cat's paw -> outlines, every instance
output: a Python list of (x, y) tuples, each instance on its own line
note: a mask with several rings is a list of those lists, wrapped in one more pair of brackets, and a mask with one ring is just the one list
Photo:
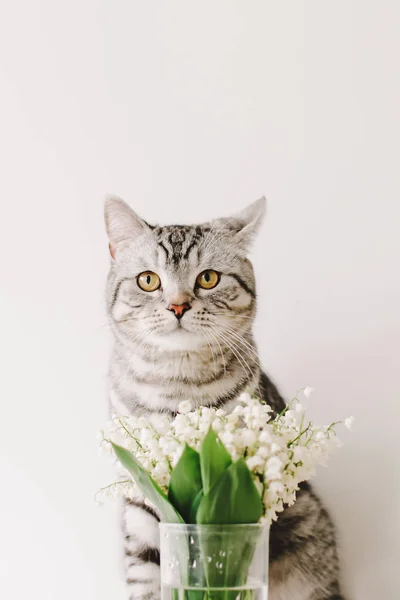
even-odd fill
[(160, 586), (160, 569), (158, 565), (149, 562), (144, 564), (134, 564), (129, 567), (127, 571), (127, 580), (128, 600), (159, 600), (161, 595)]

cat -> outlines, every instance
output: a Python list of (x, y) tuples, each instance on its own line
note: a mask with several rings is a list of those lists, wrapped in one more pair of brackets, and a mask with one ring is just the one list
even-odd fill
[[(180, 401), (189, 399), (194, 407), (202, 405), (231, 408), (242, 391), (250, 389), (264, 399), (278, 413), (286, 405), (274, 384), (261, 369), (252, 333), (256, 309), (256, 288), (254, 271), (248, 256), (250, 244), (262, 221), (265, 211), (265, 198), (258, 200), (236, 215), (199, 225), (153, 226), (143, 220), (120, 198), (111, 195), (105, 202), (105, 218), (111, 261), (106, 297), (108, 314), (114, 340), (109, 372), (110, 403), (113, 411), (122, 415), (141, 414), (151, 418), (159, 413), (174, 416)], [(269, 600), (343, 600), (338, 579), (339, 570), (334, 527), (327, 511), (308, 483), (300, 487), (295, 505), (285, 508), (270, 530)], [(138, 501), (125, 500), (123, 519), (127, 583), (130, 600), (158, 600), (160, 595), (158, 515), (152, 508)]]

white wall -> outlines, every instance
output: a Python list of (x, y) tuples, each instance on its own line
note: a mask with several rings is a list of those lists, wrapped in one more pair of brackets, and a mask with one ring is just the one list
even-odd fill
[(316, 481), (335, 518), (340, 532), (343, 575), (349, 600), (396, 600), (400, 593), (399, 442), (399, 218), (400, 75), (398, 66), (400, 5), (396, 2), (296, 0), (292, 2), (244, 1), (71, 1), (2, 2), (0, 23), (1, 312), (1, 426), (0, 597), (9, 600), (115, 600), (124, 598), (116, 506), (97, 509), (92, 501), (95, 490), (113, 479), (107, 465), (98, 458), (95, 435), (106, 417), (105, 376), (109, 342), (102, 296), (109, 256), (102, 221), (102, 198), (107, 191), (122, 195), (151, 222), (193, 222), (232, 212), (265, 193), (269, 199), (269, 217), (254, 252), (260, 297), (257, 335), (265, 366), (287, 395), (306, 383), (318, 388), (309, 410), (321, 423), (353, 414), (357, 420), (355, 432), (343, 436), (346, 444)]

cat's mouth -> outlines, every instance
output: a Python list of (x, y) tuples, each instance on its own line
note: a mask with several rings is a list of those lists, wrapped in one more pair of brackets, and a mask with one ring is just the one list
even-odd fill
[(172, 328), (167, 331), (165, 331), (158, 336), (157, 342), (160, 347), (166, 350), (194, 351), (197, 351), (204, 343), (203, 337), (197, 329), (190, 329), (182, 322), (178, 323)]
[(197, 320), (190, 317), (183, 316), (183, 317), (179, 319), (167, 320), (170, 322), (164, 323), (164, 327), (157, 331), (166, 343), (168, 338), (174, 341), (174, 343), (180, 340), (185, 344), (191, 339), (193, 342), (196, 340), (201, 343), (203, 337), (200, 325)]
[(171, 331), (178, 332), (191, 332), (191, 330), (184, 326), (186, 325), (181, 321), (183, 320), (178, 320), (173, 330)]

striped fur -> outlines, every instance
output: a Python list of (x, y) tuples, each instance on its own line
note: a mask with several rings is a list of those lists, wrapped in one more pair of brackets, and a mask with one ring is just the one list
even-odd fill
[[(109, 373), (111, 408), (121, 414), (142, 414), (151, 419), (153, 414), (175, 415), (180, 400), (190, 399), (195, 406), (232, 407), (243, 390), (250, 389), (266, 399), (276, 412), (282, 410), (284, 402), (274, 385), (260, 367), (252, 330), (256, 307), (256, 287), (252, 265), (246, 256), (250, 242), (263, 217), (266, 202), (262, 199), (231, 219), (221, 219), (198, 226), (151, 226), (141, 219), (120, 199), (113, 197), (106, 201), (105, 215), (112, 259), (107, 288), (107, 306), (114, 342)], [(326, 511), (309, 485), (303, 485), (295, 504), (285, 510), (271, 529), (270, 554), (270, 600), (341, 600), (334, 529)], [(125, 560), (129, 599), (157, 599), (160, 593), (159, 584), (158, 518), (156, 513), (143, 504), (126, 501), (124, 508)], [(137, 284), (137, 276), (144, 271), (153, 271), (161, 278), (161, 287), (153, 292), (144, 292)], [(207, 268), (220, 273), (219, 285), (206, 291), (196, 286), (196, 277)], [(168, 306), (185, 303), (191, 308), (178, 320)]]

